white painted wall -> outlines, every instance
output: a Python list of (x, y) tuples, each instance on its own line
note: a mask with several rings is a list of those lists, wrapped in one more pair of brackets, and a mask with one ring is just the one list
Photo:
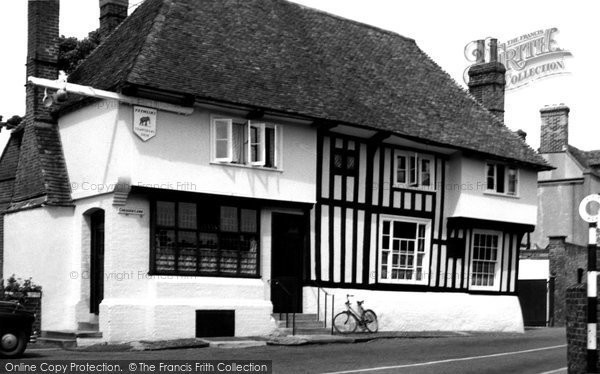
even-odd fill
[(307, 125), (278, 121), (278, 131), (282, 137), (282, 171), (269, 170), (214, 164), (210, 163), (210, 115), (218, 113), (197, 108), (191, 117), (159, 111), (157, 117), (157, 129), (155, 137), (146, 142), (141, 141), (132, 131), (132, 106), (106, 101), (102, 101), (61, 117), (59, 123), (66, 163), (73, 189), (73, 198), (79, 198), (94, 195), (101, 191), (111, 191), (120, 177), (129, 177), (133, 185), (150, 186), (167, 189), (302, 202), (314, 202), (316, 193), (316, 130)]
[(549, 259), (521, 259), (519, 262), (519, 267), (518, 280), (524, 280), (549, 279)]
[(537, 174), (534, 170), (519, 169), (519, 178), (518, 197), (493, 194), (486, 192), (486, 174), (485, 161), (465, 157), (460, 154), (455, 154), (447, 163), (445, 191), (446, 195), (445, 204), (446, 217), (465, 217), (535, 225), (537, 218)]
[(76, 328), (75, 319), (76, 307), (79, 297), (79, 273), (70, 273), (78, 267), (78, 255), (73, 246), (72, 233), (75, 231), (72, 208), (55, 208), (47, 207), (21, 211), (5, 215), (5, 228), (4, 235), (5, 247), (3, 271), (6, 277), (13, 275), (26, 279), (31, 277), (33, 282), (43, 287), (42, 310), (42, 330), (68, 330)]
[[(345, 310), (346, 294), (355, 295), (351, 299), (353, 308), (356, 309), (355, 300), (365, 300), (364, 309), (371, 309), (378, 315), (379, 331), (473, 331), (524, 332), (524, 328), (520, 305), (517, 296), (500, 295), (478, 295), (463, 293), (417, 292), (380, 291), (351, 289), (331, 289), (327, 288), (326, 291), (335, 295), (335, 314)], [(317, 288), (311, 287), (304, 287), (304, 312), (317, 313)], [(330, 322), (331, 304), (328, 304), (328, 327)], [(323, 313), (323, 294), (321, 294), (321, 313)]]

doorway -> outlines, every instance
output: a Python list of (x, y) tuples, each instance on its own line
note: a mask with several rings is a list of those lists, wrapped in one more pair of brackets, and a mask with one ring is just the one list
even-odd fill
[(302, 294), (304, 262), (303, 257), (306, 245), (306, 219), (304, 215), (272, 213), (272, 222), (271, 297), (274, 313), (298, 313), (302, 311)]
[(90, 266), (90, 313), (98, 315), (99, 313), (99, 306), (103, 299), (104, 293), (104, 223), (105, 215), (103, 210), (98, 210), (90, 215), (90, 222), (91, 244), (90, 253), (91, 257)]

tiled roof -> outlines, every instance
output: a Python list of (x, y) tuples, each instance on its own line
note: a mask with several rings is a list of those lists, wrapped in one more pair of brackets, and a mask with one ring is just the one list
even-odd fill
[(90, 55), (70, 77), (69, 81), (105, 89), (118, 89), (127, 84), (192, 95), (198, 99), (232, 103), (342, 123), (390, 131), (402, 136), (524, 163), (536, 169), (549, 169), (548, 164), (527, 145), (478, 103), (418, 47), (414, 40), (383, 30), (282, 0), (146, 0), (109, 38)]
[(0, 158), (0, 213), (6, 209), (12, 200), (14, 185), (18, 163), (22, 136), (22, 131), (12, 131), (9, 139)]
[(591, 167), (600, 167), (600, 150), (587, 151), (583, 151), (573, 146), (569, 145), (569, 151), (577, 160), (583, 166), (588, 168)]

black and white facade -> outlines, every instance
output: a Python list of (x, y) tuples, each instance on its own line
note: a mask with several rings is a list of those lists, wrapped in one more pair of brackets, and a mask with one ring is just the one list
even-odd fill
[[(14, 184), (4, 217), (4, 273), (31, 277), (44, 287), (42, 329), (75, 331), (82, 326), (97, 326), (105, 342), (202, 337), (213, 320), (228, 321), (228, 334), (239, 336), (266, 335), (277, 330), (272, 313), (299, 312), (325, 315), (323, 291), (335, 296), (334, 312), (342, 309), (346, 294), (353, 294), (378, 313), (380, 330), (452, 330), (523, 331), (523, 324), (516, 289), (520, 240), (535, 225), (537, 172), (549, 167), (496, 117), (487, 110), (489, 95), (478, 95), (476, 90), (503, 90), (503, 80), (484, 78), (498, 73), (498, 65), (481, 61), (473, 78), (472, 97), (458, 86), (409, 39), (280, 0), (253, 0), (249, 3), (179, 0), (146, 0), (69, 76), (69, 83), (95, 88), (85, 100), (72, 94), (69, 102), (50, 113), (34, 106), (22, 126), (16, 129), (9, 154), (19, 154), (13, 174)], [(102, 89), (120, 94), (114, 101), (93, 95)], [(30, 84), (31, 97), (41, 99), (44, 89)], [(58, 13), (58, 0), (49, 0), (44, 11)], [(31, 72), (41, 78), (56, 79), (56, 71)], [(29, 32), (58, 32), (35, 26)], [(154, 28), (148, 19), (156, 19), (162, 26)], [(45, 44), (50, 37), (31, 40)], [(230, 18), (249, 20), (239, 25)], [(0, 168), (8, 170), (4, 156)], [(387, 63), (392, 55), (399, 64)], [(213, 31), (230, 27), (229, 33)]]

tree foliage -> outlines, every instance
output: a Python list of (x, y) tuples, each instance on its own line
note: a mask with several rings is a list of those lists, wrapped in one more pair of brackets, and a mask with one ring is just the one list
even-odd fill
[(86, 38), (79, 40), (74, 37), (70, 37), (60, 36), (59, 41), (59, 47), (58, 66), (59, 70), (63, 70), (69, 75), (100, 43), (100, 35), (99, 30), (95, 30), (90, 32)]

